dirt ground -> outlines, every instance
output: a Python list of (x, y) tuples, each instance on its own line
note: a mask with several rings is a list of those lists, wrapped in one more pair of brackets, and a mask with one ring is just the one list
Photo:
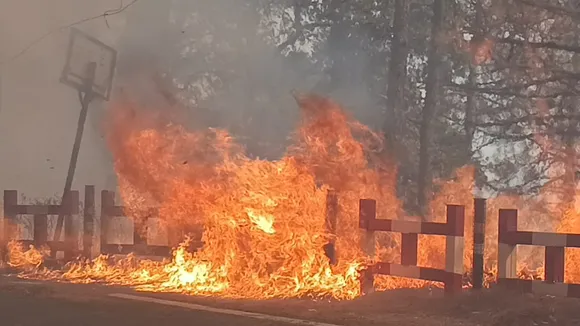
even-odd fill
[(580, 325), (580, 300), (575, 299), (540, 296), (495, 290), (487, 290), (480, 293), (469, 292), (452, 298), (444, 298), (438, 290), (399, 290), (373, 294), (351, 301), (335, 302), (292, 299), (257, 301), (194, 297), (178, 294), (168, 294), (135, 292), (130, 289), (96, 285), (78, 285), (20, 280), (13, 277), (0, 276), (0, 325), (5, 326), (99, 325), (114, 326), (146, 325), (159, 326), (166, 324), (219, 326), (226, 325), (268, 326), (289, 325), (283, 322), (262, 320), (203, 311), (197, 311), (152, 303), (132, 301), (110, 297), (110, 293), (122, 293), (199, 304), (206, 306), (254, 312), (346, 326), (386, 325), (407, 326), (463, 325), (467, 326), (484, 325), (503, 326), (554, 325), (563, 326)]

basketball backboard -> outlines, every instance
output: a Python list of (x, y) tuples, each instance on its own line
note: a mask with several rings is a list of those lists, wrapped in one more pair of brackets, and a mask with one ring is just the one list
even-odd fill
[(92, 62), (96, 63), (95, 75), (92, 84), (93, 95), (108, 100), (111, 92), (114, 73), (115, 71), (117, 53), (115, 49), (88, 35), (75, 28), (71, 28), (70, 39), (67, 52), (66, 61), (61, 77), (60, 81), (80, 91), (84, 91), (85, 80), (87, 77), (87, 66)]

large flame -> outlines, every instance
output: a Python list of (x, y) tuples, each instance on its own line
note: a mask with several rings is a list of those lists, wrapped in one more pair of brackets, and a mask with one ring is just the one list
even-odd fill
[[(144, 271), (136, 276), (157, 280), (157, 288), (199, 294), (218, 294), (228, 296), (261, 298), (311, 295), (350, 299), (359, 295), (358, 269), (365, 258), (358, 245), (358, 200), (369, 196), (378, 199), (382, 216), (394, 218), (400, 206), (393, 193), (395, 172), (376, 153), (380, 152), (381, 138), (359, 123), (353, 120), (335, 103), (328, 99), (311, 95), (298, 98), (302, 111), (302, 123), (294, 135), (294, 145), (288, 148), (287, 154), (278, 161), (252, 160), (225, 130), (211, 130), (192, 132), (156, 113), (138, 108), (129, 101), (119, 101), (113, 106), (108, 141), (114, 157), (124, 203), (137, 211), (140, 206), (159, 206), (159, 216), (170, 229), (192, 230), (203, 224), (203, 249), (191, 254), (184, 245), (177, 249), (171, 262), (156, 270)], [(340, 204), (336, 235), (328, 233), (326, 217), (326, 194), (330, 188), (338, 194)], [(336, 236), (338, 265), (331, 266), (324, 250), (325, 245)]]

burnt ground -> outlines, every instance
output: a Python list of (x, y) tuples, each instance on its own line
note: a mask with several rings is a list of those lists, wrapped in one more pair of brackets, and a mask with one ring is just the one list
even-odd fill
[(580, 325), (580, 300), (576, 299), (540, 296), (495, 290), (487, 290), (480, 293), (467, 293), (451, 298), (444, 298), (438, 290), (399, 290), (372, 294), (356, 300), (339, 302), (317, 301), (296, 299), (255, 301), (194, 297), (176, 294), (140, 293), (125, 288), (94, 285), (77, 285), (60, 283), (20, 280), (14, 277), (0, 276), (0, 326), (42, 326), (65, 325), (86, 326), (176, 325), (225, 326), (229, 325), (250, 326), (281, 326), (290, 324), (278, 321), (260, 320), (251, 318), (163, 305), (156, 303), (140, 302), (110, 297), (110, 293), (119, 293), (191, 303), (212, 307), (231, 309), (302, 319), (345, 326), (390, 325), (396, 326), (477, 325), (509, 326), (556, 325), (561, 326)]

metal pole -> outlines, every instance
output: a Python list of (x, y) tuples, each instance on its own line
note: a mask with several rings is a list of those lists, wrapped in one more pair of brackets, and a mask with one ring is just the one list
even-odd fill
[(485, 238), (486, 214), (486, 199), (478, 198), (474, 198), (474, 216), (473, 239), (473, 263), (472, 267), (473, 279), (473, 289), (478, 290), (483, 289), (484, 277), (483, 279), (484, 271), (484, 260)]
[[(62, 213), (66, 203), (70, 200), (70, 192), (75, 172), (83, 134), (89, 105), (93, 98), (93, 94), (92, 89), (95, 75), (96, 65), (94, 61), (87, 64), (87, 74), (84, 81), (83, 94), (79, 93), (79, 97), (81, 104), (81, 110), (77, 125), (77, 129), (73, 146), (66, 179), (61, 202), (61, 211), (59, 214), (55, 230), (54, 241), (59, 241), (62, 227), (64, 223), (65, 215)], [(67, 251), (70, 247), (72, 240), (68, 231), (68, 230), (72, 231), (72, 220), (70, 216), (66, 216), (67, 220), (65, 226), (65, 243)], [(57, 251), (54, 251), (50, 254), (55, 257)], [(64, 257), (68, 259), (73, 257)]]

